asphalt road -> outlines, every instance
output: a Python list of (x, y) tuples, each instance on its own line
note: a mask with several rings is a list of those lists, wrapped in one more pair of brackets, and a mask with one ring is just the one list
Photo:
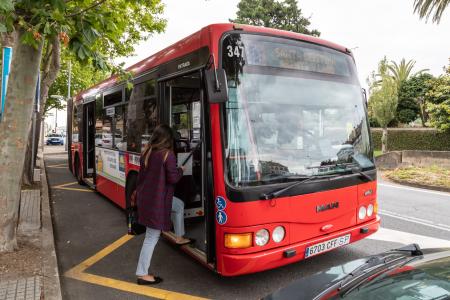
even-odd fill
[[(450, 246), (450, 194), (411, 188), (380, 182), (379, 189), (379, 203), (382, 219), (382, 229), (372, 237), (319, 256), (294, 264), (273, 270), (234, 278), (223, 278), (200, 265), (178, 249), (161, 239), (156, 248), (151, 268), (166, 280), (154, 289), (142, 288), (136, 285), (134, 274), (143, 236), (134, 237), (110, 253), (98, 252), (126, 235), (125, 216), (121, 210), (101, 195), (76, 184), (74, 178), (66, 167), (66, 155), (50, 154), (45, 157), (50, 188), (57, 253), (64, 299), (148, 299), (147, 295), (152, 295), (157, 298), (180, 299), (185, 296), (173, 292), (214, 299), (257, 299), (286, 285), (295, 279), (356, 258), (373, 254), (416, 241), (424, 247)], [(66, 272), (75, 267), (80, 267), (81, 262), (85, 273), (75, 278)], [(94, 255), (102, 257), (93, 263), (84, 261)]]

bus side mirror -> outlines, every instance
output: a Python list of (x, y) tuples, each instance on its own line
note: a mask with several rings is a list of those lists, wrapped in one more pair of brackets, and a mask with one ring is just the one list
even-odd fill
[(212, 68), (205, 71), (206, 85), (207, 92), (209, 103), (223, 103), (228, 101), (228, 92), (227, 79), (226, 75), (225, 70), (221, 69), (216, 69)]

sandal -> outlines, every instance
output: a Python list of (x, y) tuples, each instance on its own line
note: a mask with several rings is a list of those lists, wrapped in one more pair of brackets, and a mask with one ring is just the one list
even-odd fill
[(161, 283), (164, 280), (161, 277), (155, 276), (153, 281), (150, 281), (139, 278), (137, 280), (137, 284), (140, 285), (152, 285)]

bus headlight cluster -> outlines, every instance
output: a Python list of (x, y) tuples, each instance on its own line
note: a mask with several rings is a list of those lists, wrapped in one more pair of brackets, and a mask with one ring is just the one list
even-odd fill
[(371, 217), (374, 211), (374, 206), (371, 204), (369, 204), (367, 208), (367, 216), (370, 217)]
[(363, 219), (367, 216), (366, 215), (367, 211), (365, 206), (361, 206), (359, 209), (358, 214), (358, 218), (362, 220)]
[(358, 217), (361, 221), (362, 220), (367, 217), (371, 217), (374, 213), (376, 209), (373, 204), (369, 204), (367, 207), (363, 206), (360, 207), (358, 211)]
[(278, 226), (273, 230), (272, 237), (273, 241), (277, 243), (281, 242), (284, 239), (285, 235), (285, 230), (283, 226)]
[(261, 229), (257, 231), (255, 235), (255, 244), (259, 246), (263, 246), (267, 244), (269, 240), (270, 236), (269, 231), (265, 229)]
[[(266, 229), (261, 229), (256, 232), (255, 237), (255, 244), (259, 246), (263, 246), (267, 244), (269, 242), (270, 238), (270, 232)], [(282, 226), (278, 226), (276, 227), (275, 227), (272, 233), (272, 240), (276, 243), (280, 243), (285, 237), (286, 231), (285, 233), (285, 228)]]

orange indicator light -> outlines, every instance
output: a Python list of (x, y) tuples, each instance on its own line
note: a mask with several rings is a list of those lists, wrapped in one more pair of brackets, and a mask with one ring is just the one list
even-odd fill
[(234, 249), (241, 248), (248, 248), (252, 246), (252, 233), (241, 233), (237, 234), (227, 233), (225, 235), (225, 247), (228, 248)]

